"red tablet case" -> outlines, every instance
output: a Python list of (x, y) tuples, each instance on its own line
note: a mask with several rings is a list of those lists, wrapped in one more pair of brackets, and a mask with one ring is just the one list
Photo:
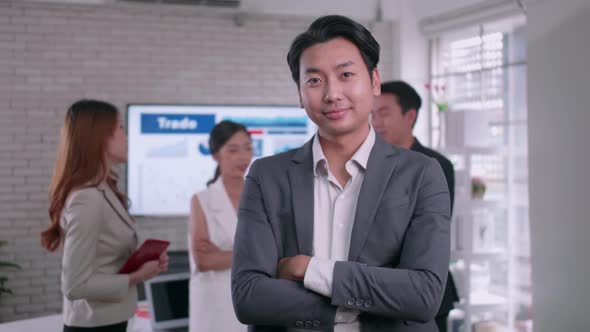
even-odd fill
[(119, 272), (121, 274), (126, 274), (134, 272), (138, 269), (145, 263), (152, 260), (158, 260), (160, 256), (167, 248), (170, 244), (170, 242), (161, 240), (153, 239), (147, 239), (129, 258), (122, 267)]

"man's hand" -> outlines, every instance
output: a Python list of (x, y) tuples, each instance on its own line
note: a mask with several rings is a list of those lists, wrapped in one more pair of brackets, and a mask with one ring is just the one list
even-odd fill
[(311, 258), (310, 256), (302, 255), (296, 255), (298, 256), (287, 257), (280, 260), (278, 264), (278, 278), (296, 281), (303, 281), (306, 273), (307, 267)]

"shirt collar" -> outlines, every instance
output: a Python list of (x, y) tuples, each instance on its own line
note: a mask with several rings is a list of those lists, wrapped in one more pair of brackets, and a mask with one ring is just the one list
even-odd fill
[[(354, 161), (364, 170), (366, 169), (370, 153), (374, 145), (375, 141), (375, 131), (371, 125), (369, 132), (367, 136), (361, 145), (353, 155), (350, 160)], [(318, 177), (318, 168), (327, 166), (327, 160), (324, 154), (321, 146), (319, 140), (319, 130), (315, 135), (312, 145), (313, 165), (314, 176)]]

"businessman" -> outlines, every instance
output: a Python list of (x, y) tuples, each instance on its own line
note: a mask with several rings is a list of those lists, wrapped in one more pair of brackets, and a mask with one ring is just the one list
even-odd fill
[(380, 46), (364, 26), (342, 16), (326, 16), (318, 19), (292, 42), (287, 60), (299, 93), (301, 105), (318, 128), (316, 135), (302, 147), (254, 162), (247, 176), (239, 208), (232, 271), (232, 297), (237, 318), (249, 326), (250, 331), (438, 331), (434, 319), (441, 300), (446, 280), (449, 257), (450, 199), (445, 177), (438, 162), (423, 155), (388, 144), (370, 127), (369, 118), (375, 96), (380, 95), (380, 80), (377, 68)]

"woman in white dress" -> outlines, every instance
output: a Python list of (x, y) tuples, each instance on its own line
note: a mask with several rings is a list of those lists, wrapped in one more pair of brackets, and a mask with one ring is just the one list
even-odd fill
[(231, 298), (230, 279), (233, 243), (237, 220), (237, 210), (244, 183), (244, 175), (249, 166), (253, 156), (251, 139), (247, 130), (243, 125), (229, 121), (222, 121), (214, 127), (210, 134), (209, 147), (214, 160), (218, 163), (214, 178), (208, 183), (208, 188), (192, 196), (189, 229), (189, 250), (191, 269), (190, 294), (190, 332), (206, 332), (213, 331), (218, 332), (247, 331), (246, 326), (241, 324), (237, 319), (234, 312)]

